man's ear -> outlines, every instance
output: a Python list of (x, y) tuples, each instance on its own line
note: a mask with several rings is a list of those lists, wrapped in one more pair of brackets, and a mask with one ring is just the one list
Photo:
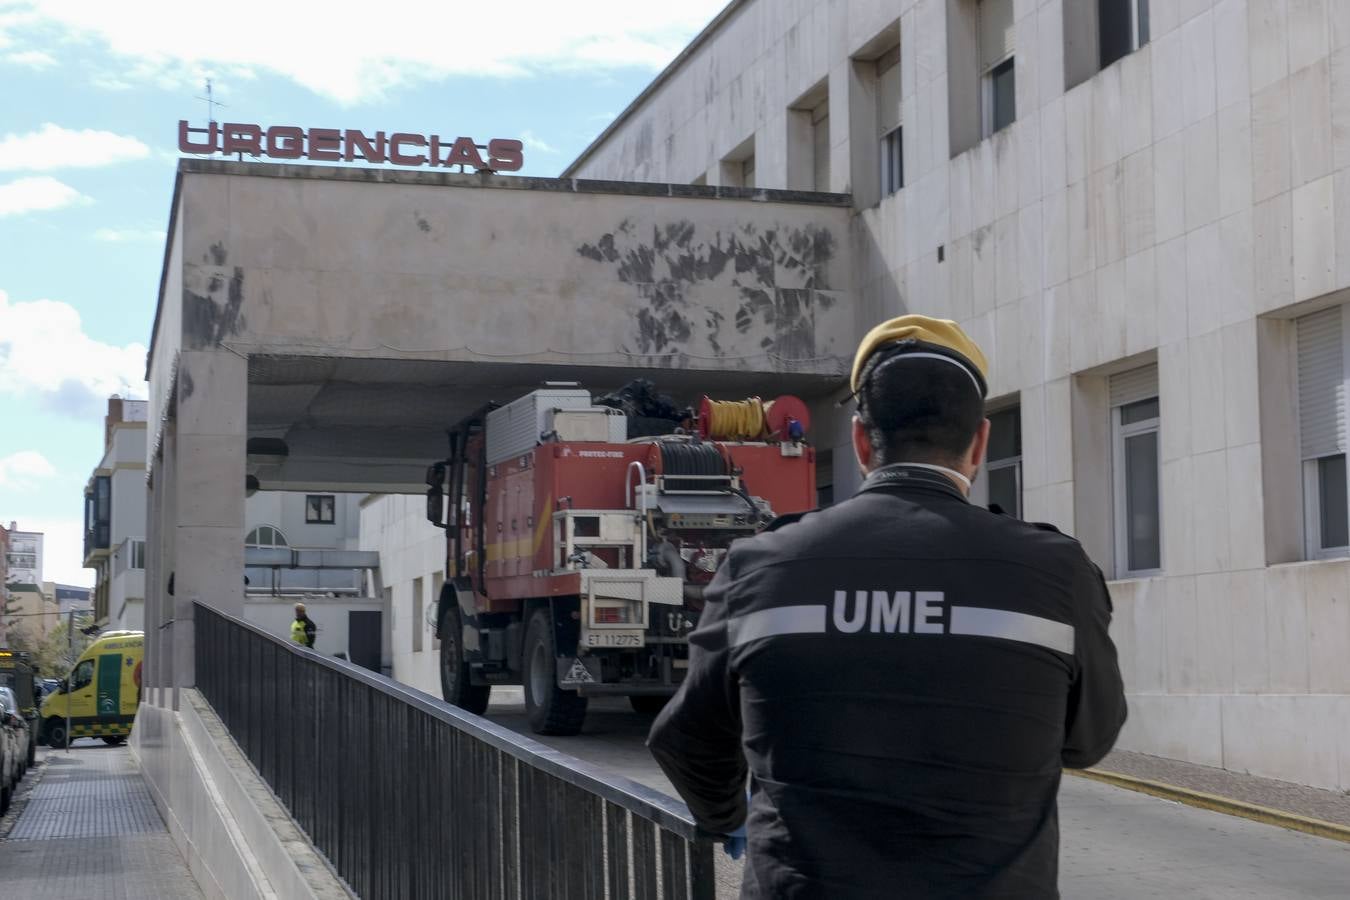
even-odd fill
[(854, 415), (852, 422), (852, 439), (853, 447), (860, 469), (865, 477), (870, 472), (873, 466), (873, 449), (870, 443), (866, 427), (858, 416)]
[(987, 449), (991, 426), (990, 420), (986, 418), (982, 420), (968, 452), (967, 463), (971, 469), (978, 470), (984, 461)]

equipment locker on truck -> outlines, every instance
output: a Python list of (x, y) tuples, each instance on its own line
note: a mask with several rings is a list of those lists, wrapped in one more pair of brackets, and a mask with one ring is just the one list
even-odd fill
[(476, 714), (485, 711), (493, 684), (523, 684), (528, 718), (536, 733), (573, 734), (582, 728), (589, 696), (627, 695), (637, 711), (654, 712), (677, 690), (688, 664), (688, 637), (703, 607), (703, 593), (734, 539), (755, 533), (779, 515), (815, 507), (815, 455), (803, 440), (810, 421), (805, 403), (794, 397), (724, 403), (703, 398), (697, 415), (662, 420), (595, 403), (587, 390), (555, 385), (471, 415), (450, 431), (450, 457), (428, 468), (428, 519), (447, 530), (446, 582), (436, 609), (444, 699)]

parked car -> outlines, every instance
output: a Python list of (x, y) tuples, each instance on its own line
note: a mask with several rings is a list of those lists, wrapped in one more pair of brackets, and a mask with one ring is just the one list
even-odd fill
[(0, 745), (3, 749), (3, 758), (0, 762), (0, 814), (7, 811), (20, 781), (27, 770), (30, 736), (29, 723), (22, 715), (14, 693), (10, 687), (0, 687)]

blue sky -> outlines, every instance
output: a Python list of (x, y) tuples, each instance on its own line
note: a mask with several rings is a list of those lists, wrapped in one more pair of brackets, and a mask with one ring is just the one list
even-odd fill
[(225, 6), (195, 8), (142, 0), (0, 0), (0, 409), (6, 426), (0, 436), (0, 522), (47, 532), (46, 579), (90, 585), (93, 572), (81, 568), (79, 537), (83, 486), (102, 454), (102, 416), (108, 394), (144, 397), (144, 356), (154, 312), (176, 159), (177, 121), (206, 122), (203, 82), (212, 78), (221, 121), (460, 135), (521, 138), (526, 143), (524, 175), (557, 175), (726, 2), (689, 0), (679, 4), (578, 0), (565, 4), (533, 0), (484, 9), (413, 1), (387, 13), (348, 14), (332, 3), (237, 1)]

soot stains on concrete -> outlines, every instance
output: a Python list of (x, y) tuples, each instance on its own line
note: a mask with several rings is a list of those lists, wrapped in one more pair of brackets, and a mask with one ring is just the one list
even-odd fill
[(824, 228), (794, 227), (760, 228), (751, 224), (701, 237), (694, 223), (684, 220), (642, 228), (626, 218), (612, 231), (576, 248), (578, 255), (613, 268), (616, 280), (633, 286), (637, 306), (626, 352), (655, 356), (702, 355), (729, 358), (767, 353), (789, 359), (810, 359), (819, 355), (815, 335), (816, 313), (835, 305), (827, 272), (837, 253), (833, 234)]
[(207, 294), (197, 294), (185, 286), (183, 296), (184, 332), (187, 345), (194, 348), (216, 346), (226, 339), (238, 335), (246, 327), (247, 321), (242, 311), (243, 301), (244, 269), (237, 265), (227, 283), (222, 275), (214, 273), (208, 281)]

